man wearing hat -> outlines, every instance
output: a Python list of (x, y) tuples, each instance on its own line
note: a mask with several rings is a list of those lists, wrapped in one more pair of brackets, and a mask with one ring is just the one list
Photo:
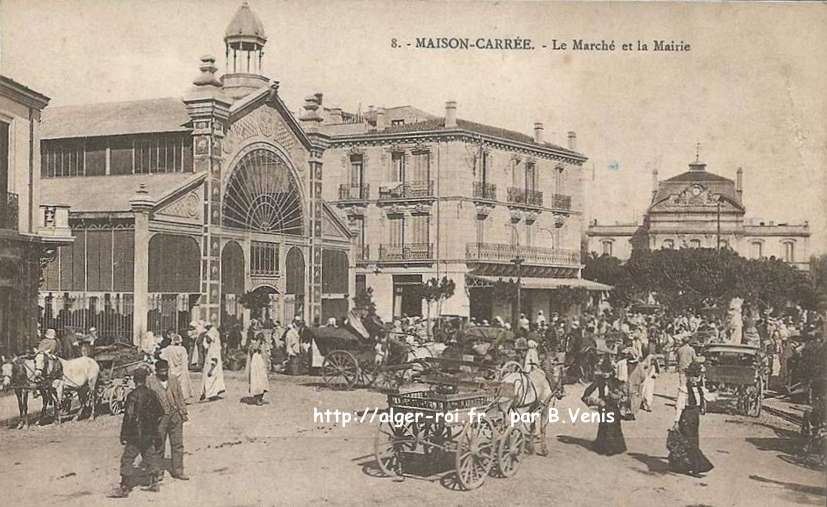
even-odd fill
[(686, 384), (686, 370), (692, 363), (696, 361), (696, 353), (694, 348), (690, 344), (690, 334), (685, 334), (681, 336), (682, 345), (677, 351), (677, 356), (679, 379), (679, 386), (682, 386)]
[[(170, 472), (173, 477), (180, 480), (189, 480), (188, 476), (184, 473), (183, 464), (184, 444), (183, 439), (183, 423), (189, 419), (182, 387), (175, 376), (171, 376), (169, 363), (165, 359), (160, 359), (155, 364), (156, 371), (154, 375), (150, 376), (146, 385), (157, 395), (163, 409), (163, 413), (159, 425), (159, 445), (157, 449), (159, 458), (164, 457), (166, 440), (170, 441), (171, 455), (171, 468)], [(163, 476), (163, 470), (159, 473)]]
[(140, 455), (150, 475), (150, 482), (148, 490), (155, 492), (159, 491), (160, 461), (157, 451), (157, 447), (159, 439), (159, 423), (164, 411), (156, 394), (146, 386), (148, 370), (142, 367), (133, 372), (133, 378), (136, 387), (127, 395), (120, 435), (120, 443), (125, 446), (121, 459), (120, 470), (121, 480), (120, 485), (111, 496), (118, 498), (127, 497), (135, 485), (135, 469), (133, 465), (135, 458)]
[(47, 329), (44, 337), (39, 343), (37, 347), (37, 352), (46, 352), (47, 354), (54, 355), (58, 348), (58, 343), (56, 337), (56, 333), (54, 329)]

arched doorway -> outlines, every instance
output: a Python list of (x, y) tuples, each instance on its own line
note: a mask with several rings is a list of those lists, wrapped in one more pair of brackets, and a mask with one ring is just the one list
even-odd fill
[(285, 322), (292, 320), (296, 315), (304, 319), (305, 271), (305, 262), (303, 252), (297, 247), (291, 247), (288, 252), (285, 260), (286, 280), (285, 313)]
[(221, 257), (221, 287), (222, 309), (222, 325), (229, 326), (237, 323), (243, 325), (242, 310), (239, 300), (245, 292), (245, 278), (244, 255), (241, 247), (236, 241), (231, 241), (224, 246)]

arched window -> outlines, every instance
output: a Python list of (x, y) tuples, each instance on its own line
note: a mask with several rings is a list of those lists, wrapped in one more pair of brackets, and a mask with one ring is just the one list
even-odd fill
[(790, 263), (795, 262), (795, 245), (794, 241), (785, 241), (783, 243), (784, 261)]
[(222, 262), (221, 271), (222, 294), (234, 294), (239, 296), (245, 293), (245, 279), (244, 256), (241, 246), (236, 241), (231, 241), (223, 247), (221, 262)]
[(763, 245), (761, 241), (754, 241), (751, 243), (750, 254), (751, 258), (755, 259), (759, 259), (763, 257)]
[(602, 243), (602, 254), (605, 255), (612, 256), (613, 254), (613, 241), (611, 240), (604, 240), (600, 243)]
[(200, 293), (200, 266), (201, 262), (198, 242), (193, 238), (188, 236), (168, 234), (157, 234), (149, 241), (149, 259), (148, 288), (149, 292), (164, 293)]
[(303, 214), (298, 185), (285, 161), (272, 151), (260, 147), (248, 153), (237, 163), (226, 189), (223, 206), (223, 226), (232, 228), (293, 235), (303, 235)]

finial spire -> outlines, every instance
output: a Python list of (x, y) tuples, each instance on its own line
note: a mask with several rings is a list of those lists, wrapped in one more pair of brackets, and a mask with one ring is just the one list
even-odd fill
[(698, 141), (696, 144), (696, 157), (695, 161), (696, 163), (699, 162), (699, 158), (701, 146), (701, 143)]

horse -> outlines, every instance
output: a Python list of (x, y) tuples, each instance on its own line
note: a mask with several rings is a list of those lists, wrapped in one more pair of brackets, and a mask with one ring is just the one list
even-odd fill
[(13, 388), (17, 399), (19, 414), (17, 429), (29, 428), (28, 398), (30, 389), (37, 389), (40, 393), (43, 405), (40, 414), (39, 423), (44, 419), (49, 404), (53, 399), (52, 394), (46, 385), (38, 382), (33, 358), (17, 357), (10, 359), (3, 357), (0, 367), (0, 379), (2, 392)]
[(62, 421), (59, 412), (63, 404), (63, 398), (67, 387), (78, 392), (78, 397), (82, 406), (73, 420), (78, 421), (85, 405), (91, 405), (91, 421), (96, 418), (97, 395), (96, 388), (97, 381), (100, 371), (100, 367), (94, 359), (87, 357), (81, 357), (69, 360), (50, 357), (44, 352), (38, 352), (34, 359), (34, 368), (36, 376), (51, 382), (54, 388), (55, 414), (59, 425)]
[(506, 418), (505, 424), (511, 424), (511, 414), (516, 413), (533, 415), (527, 419), (538, 422), (532, 422), (527, 429), (527, 449), (530, 453), (534, 451), (535, 440), (540, 439), (540, 450), (536, 453), (541, 456), (548, 456), (546, 437), (546, 432), (549, 421), (549, 408), (556, 393), (550, 384), (545, 373), (542, 369), (535, 367), (528, 371), (511, 371), (504, 374), (501, 381), (504, 385), (512, 385), (513, 389), (505, 399), (501, 406)]

